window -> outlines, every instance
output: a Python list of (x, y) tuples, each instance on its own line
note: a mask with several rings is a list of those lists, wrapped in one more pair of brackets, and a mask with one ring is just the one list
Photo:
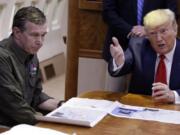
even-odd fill
[(38, 0), (34, 0), (31, 2), (31, 6), (32, 6), (36, 7), (38, 4)]
[(53, 11), (53, 16), (52, 21), (53, 19), (52, 24), (52, 29), (56, 29), (60, 28), (60, 21), (63, 16), (64, 7), (63, 0), (57, 0), (57, 2)]
[(47, 15), (50, 10), (50, 5), (52, 1), (53, 0), (46, 0), (43, 10), (46, 16), (47, 16)]
[(15, 7), (14, 14), (22, 7), (24, 3), (22, 2), (17, 2), (16, 4), (15, 2)]

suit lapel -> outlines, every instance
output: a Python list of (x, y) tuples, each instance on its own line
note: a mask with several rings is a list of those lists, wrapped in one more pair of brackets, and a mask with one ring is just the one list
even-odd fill
[(149, 86), (152, 86), (153, 81), (154, 82), (155, 66), (156, 59), (157, 55), (156, 54), (150, 46), (150, 43), (148, 43), (148, 46), (147, 44), (145, 51), (144, 49), (144, 53), (142, 57), (143, 57), (143, 62), (141, 63), (144, 63), (143, 68), (144, 71), (142, 71), (146, 74), (144, 74), (146, 78), (147, 82)]
[(179, 85), (180, 79), (180, 77), (178, 77), (180, 74), (180, 41), (179, 40), (175, 40), (178, 42), (176, 42), (176, 46), (173, 58), (173, 61), (171, 69), (170, 79), (170, 83), (169, 84), (170, 88), (174, 88), (178, 86), (175, 85)]

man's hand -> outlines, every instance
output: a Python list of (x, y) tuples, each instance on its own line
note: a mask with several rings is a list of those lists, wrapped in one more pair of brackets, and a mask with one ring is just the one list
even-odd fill
[(173, 91), (169, 89), (168, 85), (164, 84), (160, 82), (156, 82), (158, 83), (153, 83), (152, 92), (152, 96), (155, 101), (155, 102), (168, 103), (174, 103), (175, 101), (175, 96)]
[(124, 63), (125, 60), (124, 55), (123, 49), (121, 47), (119, 43), (117, 38), (114, 37), (112, 38), (113, 44), (110, 45), (110, 52), (112, 56), (115, 60), (115, 62), (117, 65), (118, 66)]
[(136, 25), (138, 26), (134, 26), (131, 31), (128, 35), (127, 37), (141, 37), (146, 36), (146, 33), (144, 27), (140, 25)]

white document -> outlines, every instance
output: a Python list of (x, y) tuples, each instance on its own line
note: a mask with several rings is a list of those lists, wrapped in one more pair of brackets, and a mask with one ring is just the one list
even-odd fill
[(69, 134), (65, 134), (65, 133), (50, 129), (46, 128), (42, 128), (29, 125), (25, 124), (21, 124), (13, 127), (9, 130), (3, 133), (0, 134), (3, 135), (67, 135)]
[(79, 98), (76, 97), (72, 98), (65, 103), (64, 105), (68, 106), (77, 107), (89, 108), (92, 109), (99, 110), (107, 112), (111, 111), (114, 107), (115, 103), (114, 105), (115, 102), (114, 101), (99, 99), (95, 99), (83, 98)]
[(38, 118), (39, 120), (55, 122), (70, 124), (85, 126), (92, 127), (94, 126), (110, 112), (114, 107), (114, 102), (106, 100), (101, 100), (82, 98), (72, 98), (69, 100), (60, 107), (48, 114), (44, 117), (40, 117)]
[(142, 107), (126, 105), (122, 104), (118, 102), (116, 102), (116, 107), (108, 114), (118, 117), (122, 117), (134, 119), (148, 120), (155, 121), (163, 122), (165, 123), (180, 124), (180, 111), (166, 110), (165, 109), (153, 108)]

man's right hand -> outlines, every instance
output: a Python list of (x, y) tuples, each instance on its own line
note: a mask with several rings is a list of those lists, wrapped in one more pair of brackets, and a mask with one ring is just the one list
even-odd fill
[(117, 38), (116, 37), (112, 37), (113, 44), (110, 45), (110, 51), (111, 55), (114, 59), (117, 66), (118, 66), (124, 63), (125, 60), (124, 55), (123, 49), (121, 47), (119, 43)]
[(128, 35), (127, 38), (134, 37), (142, 37), (146, 36), (146, 33), (144, 27), (140, 25), (136, 25), (138, 26), (133, 26), (132, 30), (131, 31)]

